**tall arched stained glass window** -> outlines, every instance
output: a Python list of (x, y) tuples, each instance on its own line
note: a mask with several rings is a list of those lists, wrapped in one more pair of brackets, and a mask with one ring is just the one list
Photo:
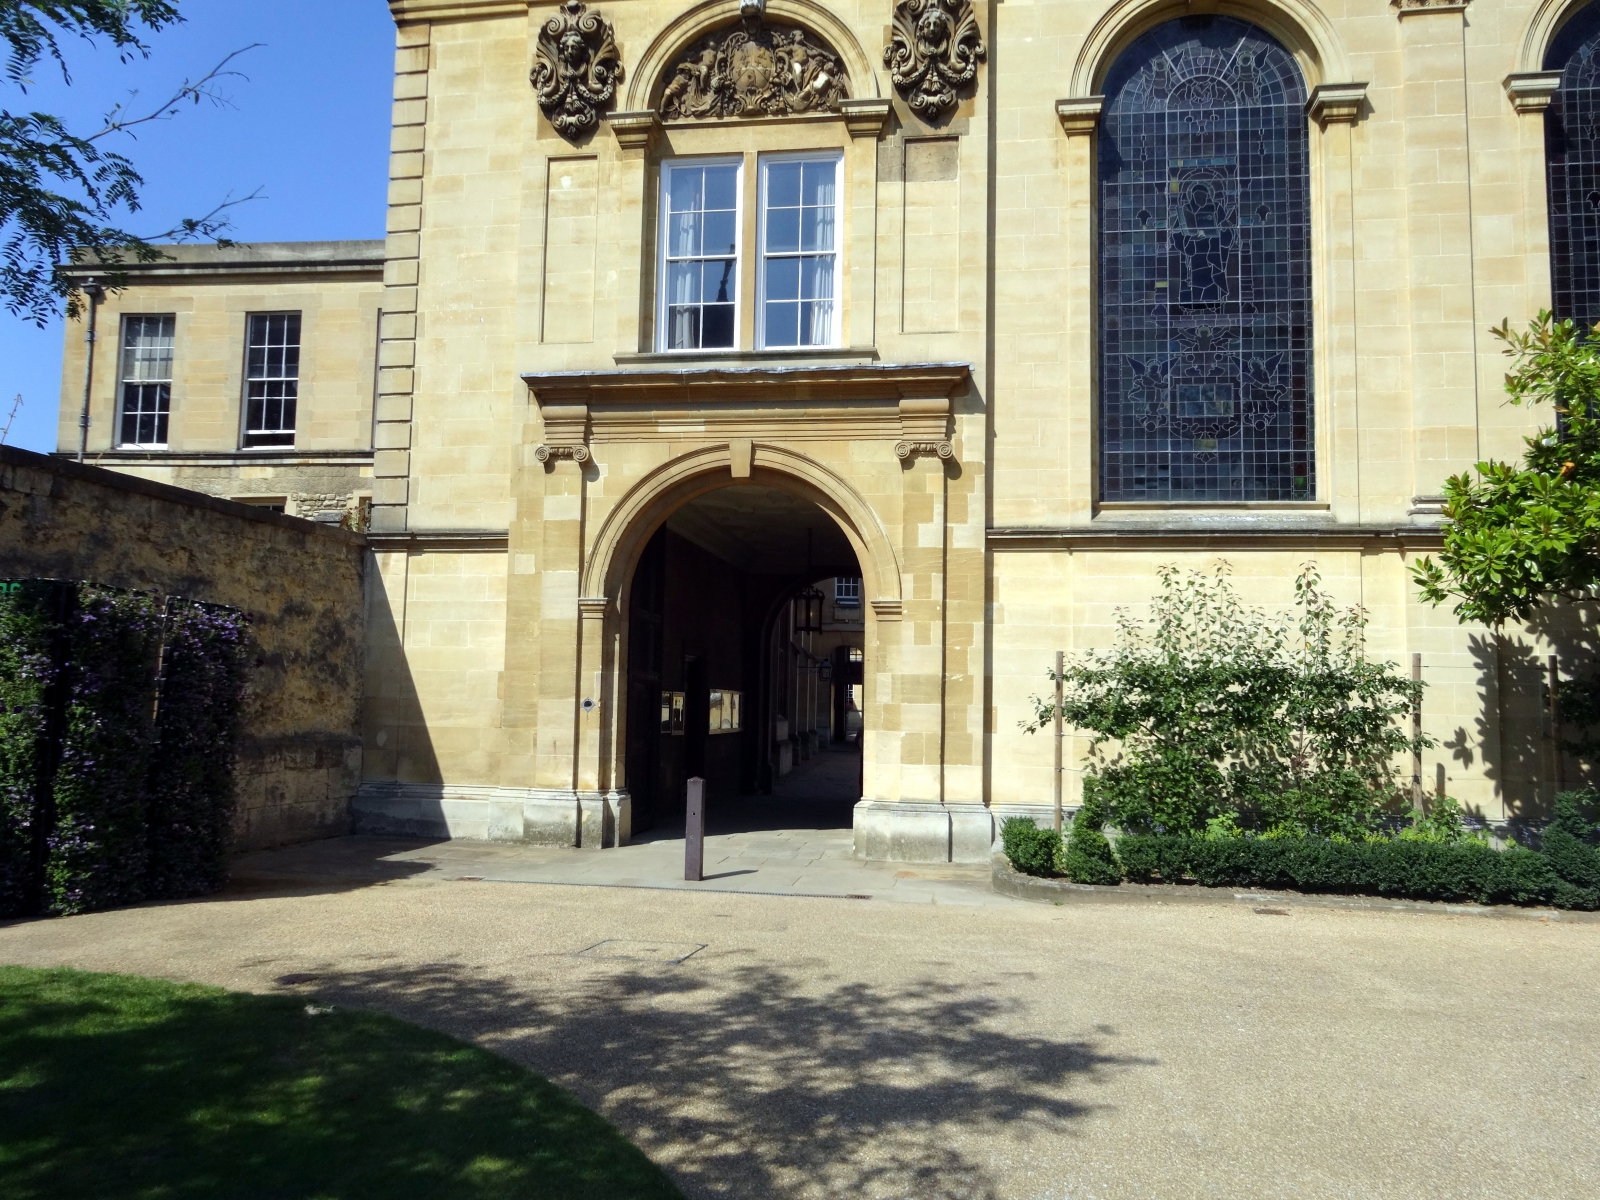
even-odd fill
[(1588, 327), (1600, 321), (1600, 4), (1591, 4), (1565, 24), (1552, 42), (1545, 59), (1545, 68), (1563, 74), (1546, 116), (1546, 130), (1552, 306), (1557, 318), (1570, 318)]
[(1228, 17), (1193, 17), (1166, 22), (1141, 36), (1120, 56), (1107, 79), (1098, 150), (1100, 469), (1101, 499), (1108, 501), (1288, 501), (1314, 498), (1308, 146), (1305, 87), (1293, 58), (1264, 31)]

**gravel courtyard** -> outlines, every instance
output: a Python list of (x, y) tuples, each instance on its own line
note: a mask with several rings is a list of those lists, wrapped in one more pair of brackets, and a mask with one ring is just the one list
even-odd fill
[(394, 876), (252, 877), (207, 900), (0, 927), (0, 962), (145, 974), (374, 1008), (478, 1042), (567, 1086), (674, 1174), (689, 1195), (707, 1197), (1105, 1198), (1116, 1197), (1589, 1197), (1600, 1194), (1600, 923), (1235, 906), (970, 906), (451, 880), (396, 871)]

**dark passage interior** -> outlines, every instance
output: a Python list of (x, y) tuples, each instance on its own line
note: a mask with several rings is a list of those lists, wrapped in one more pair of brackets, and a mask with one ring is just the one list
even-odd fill
[(687, 779), (697, 775), (707, 780), (708, 826), (718, 832), (766, 828), (847, 828), (860, 790), (861, 691), (864, 667), (864, 617), (859, 565), (848, 540), (830, 517), (815, 505), (781, 490), (740, 484), (702, 495), (674, 512), (648, 542), (635, 569), (628, 597), (626, 784), (633, 798), (633, 831), (658, 836), (681, 836)]

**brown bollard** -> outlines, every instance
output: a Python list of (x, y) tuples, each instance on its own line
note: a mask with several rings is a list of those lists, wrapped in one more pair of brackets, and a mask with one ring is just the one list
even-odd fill
[(685, 881), (703, 881), (704, 838), (705, 824), (705, 779), (694, 776), (687, 781), (686, 833), (685, 844)]

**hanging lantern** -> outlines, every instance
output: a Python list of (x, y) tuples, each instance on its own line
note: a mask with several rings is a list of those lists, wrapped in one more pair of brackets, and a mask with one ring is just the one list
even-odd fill
[(822, 632), (822, 608), (824, 597), (822, 592), (814, 588), (807, 588), (795, 597), (796, 632)]

